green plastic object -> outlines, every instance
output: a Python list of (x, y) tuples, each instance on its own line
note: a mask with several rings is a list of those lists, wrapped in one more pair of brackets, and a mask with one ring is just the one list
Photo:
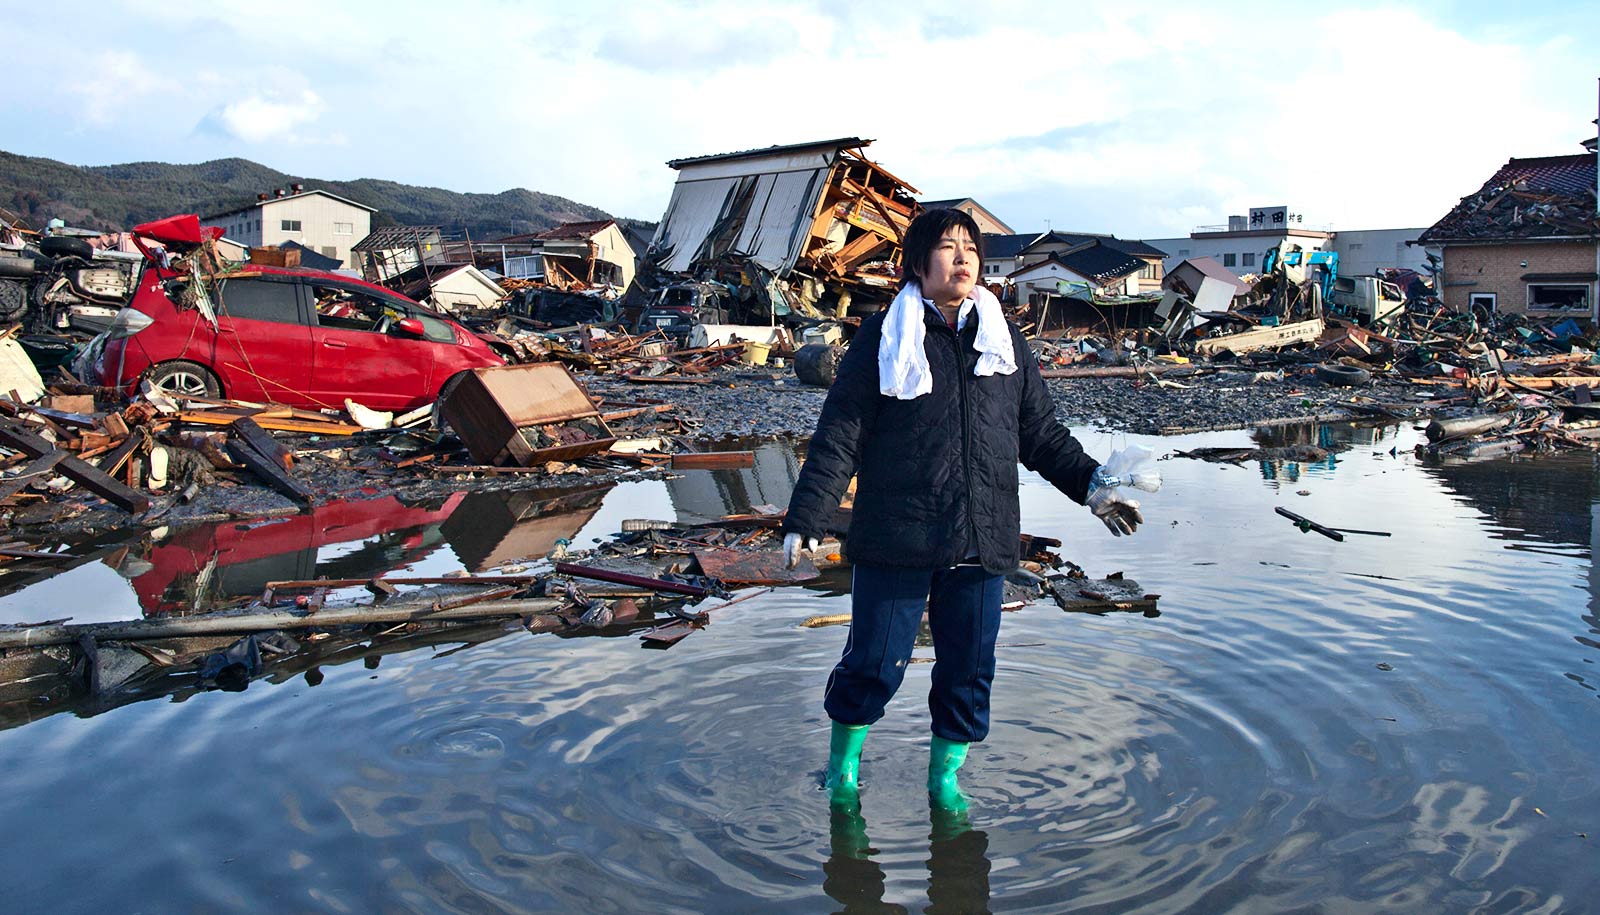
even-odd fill
[(965, 810), (966, 800), (959, 789), (958, 772), (966, 759), (969, 743), (951, 741), (935, 735), (932, 739), (930, 750), (927, 787), (931, 803), (934, 807), (950, 810)]
[(859, 803), (859, 788), (858, 783), (860, 756), (870, 725), (848, 725), (833, 721), (830, 741), (829, 760), (825, 784), (830, 794), (830, 803), (836, 805), (853, 805)]

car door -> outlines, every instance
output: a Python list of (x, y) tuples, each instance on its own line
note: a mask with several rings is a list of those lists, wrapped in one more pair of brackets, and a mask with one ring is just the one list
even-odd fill
[(312, 343), (311, 330), (304, 319), (299, 286), (293, 277), (265, 275), (222, 279), (218, 290), (216, 306), (217, 330), (212, 366), (228, 395), (234, 399), (272, 402), (307, 408), (315, 406), (309, 393)]
[(316, 397), (338, 407), (348, 398), (370, 408), (381, 410), (406, 410), (429, 402), (433, 389), (430, 385), (436, 349), (440, 344), (427, 336), (419, 337), (399, 334), (394, 327), (401, 318), (413, 316), (416, 310), (404, 302), (352, 284), (315, 280), (307, 282), (315, 324), (312, 329), (311, 389)]

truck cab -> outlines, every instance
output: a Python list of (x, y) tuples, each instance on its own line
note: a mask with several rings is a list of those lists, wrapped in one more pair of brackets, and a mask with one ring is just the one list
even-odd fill
[(1364, 326), (1373, 327), (1386, 325), (1404, 309), (1405, 293), (1396, 285), (1375, 276), (1339, 276), (1334, 280), (1333, 289), (1329, 297), (1330, 311), (1337, 315), (1349, 318)]

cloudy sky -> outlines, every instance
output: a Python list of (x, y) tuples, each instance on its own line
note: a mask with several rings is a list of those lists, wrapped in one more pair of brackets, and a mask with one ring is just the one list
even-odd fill
[(929, 197), (974, 196), (1020, 232), (1050, 227), (1144, 237), (1180, 235), (1256, 205), (1290, 205), (1310, 226), (1352, 229), (1428, 226), (1509, 157), (1575, 153), (1595, 131), (1600, 17), (1587, 2), (1389, 4), (1222, 3), (1203, 13), (1193, 3), (895, 2), (744, 0), (703, 3), (346, 2), (273, 0), (144, 3), (98, 0), (91, 14), (35, 2), (7, 10), (9, 90), (0, 95), (0, 149), (82, 165), (245, 157), (293, 174), (332, 179), (371, 177), (480, 193), (523, 187), (569, 197), (623, 216), (657, 219), (672, 191), (667, 159), (851, 135), (876, 140), (868, 154)]

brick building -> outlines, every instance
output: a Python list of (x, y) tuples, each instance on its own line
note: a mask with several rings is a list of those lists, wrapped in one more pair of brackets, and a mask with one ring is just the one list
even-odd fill
[(1475, 193), (1465, 198), (1443, 218), (1422, 233), (1415, 243), (1443, 249), (1441, 299), (1451, 309), (1520, 312), (1543, 318), (1566, 316), (1596, 321), (1597, 276), (1600, 272), (1600, 212), (1597, 208), (1595, 141), (1588, 141), (1586, 154), (1510, 159)]

